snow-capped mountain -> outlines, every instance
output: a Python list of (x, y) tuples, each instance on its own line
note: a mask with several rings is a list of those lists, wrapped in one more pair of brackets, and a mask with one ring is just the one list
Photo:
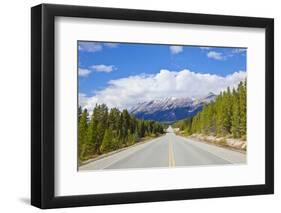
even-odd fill
[(193, 99), (187, 97), (185, 98), (180, 98), (170, 97), (159, 99), (143, 102), (138, 104), (130, 109), (130, 112), (140, 119), (150, 120), (154, 120), (162, 122), (172, 122), (186, 118), (194, 115), (198, 112), (201, 111), (204, 103), (208, 103), (215, 99), (216, 95), (210, 92), (208, 95), (202, 98), (193, 100)]

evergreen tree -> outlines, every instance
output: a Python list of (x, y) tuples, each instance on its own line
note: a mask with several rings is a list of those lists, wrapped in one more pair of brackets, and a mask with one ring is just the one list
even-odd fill
[(128, 130), (130, 130), (130, 123), (131, 119), (129, 114), (127, 110), (126, 109), (122, 111), (123, 118), (122, 133), (123, 133), (122, 135), (125, 140), (128, 136)]
[(224, 101), (225, 117), (224, 119), (225, 131), (226, 134), (230, 134), (231, 132), (231, 127), (232, 111), (232, 98), (230, 90), (229, 86), (225, 94)]
[(219, 93), (221, 94), (217, 97), (215, 105), (216, 105), (217, 113), (216, 120), (216, 124), (217, 128), (216, 131), (216, 135), (222, 135), (223, 133), (223, 123), (224, 117), (223, 119), (224, 113), (224, 111), (222, 101), (222, 93)]
[(246, 80), (245, 83), (241, 82), (240, 83), (238, 87), (239, 99), (240, 118), (240, 132), (241, 136), (245, 136), (246, 134), (246, 109), (247, 111), (246, 102)]
[(99, 154), (100, 152), (100, 146), (103, 140), (105, 132), (108, 126), (108, 122), (107, 124), (108, 118), (108, 109), (106, 105), (104, 104), (98, 106), (98, 115), (97, 119), (98, 121), (97, 128), (97, 132), (96, 149)]
[(87, 142), (86, 136), (87, 132), (87, 127), (88, 127), (87, 123), (87, 119), (88, 115), (87, 109), (85, 109), (82, 114), (80, 120), (79, 124), (78, 125), (78, 134), (79, 152), (79, 159), (82, 160), (84, 159), (84, 154), (86, 150)]
[(140, 127), (140, 134), (139, 132), (140, 137), (144, 137), (145, 135), (145, 128), (144, 121), (142, 120), (139, 125)]
[(246, 86), (247, 82), (246, 81), (240, 82), (237, 88), (232, 90), (228, 87), (226, 91), (220, 93), (216, 98), (216, 100), (203, 106), (202, 111), (198, 113), (194, 116), (178, 122), (173, 126), (180, 128), (185, 134), (189, 135), (195, 133), (202, 133), (207, 135), (224, 136), (228, 136), (232, 135), (232, 137), (237, 138), (241, 138), (245, 139), (247, 130), (247, 93)]
[(133, 135), (129, 129), (128, 132), (128, 140), (127, 144), (130, 145), (134, 144), (135, 142), (134, 133)]
[(80, 105), (78, 108), (78, 124), (79, 124), (81, 116), (82, 116), (82, 109)]
[(120, 118), (120, 111), (116, 108), (112, 108), (110, 111), (110, 112), (108, 116), (108, 127), (112, 129), (113, 130), (117, 130), (118, 128), (118, 122)]
[(105, 104), (99, 105), (97, 103), (92, 112), (91, 117), (88, 122), (88, 113), (86, 109), (81, 114), (81, 108), (78, 109), (78, 129), (79, 159), (82, 161), (88, 158), (97, 154), (100, 154), (126, 146), (131, 145), (139, 141), (142, 137), (149, 136), (155, 136), (164, 133), (163, 125), (157, 122), (153, 121), (146, 121), (137, 119), (126, 110), (120, 111), (116, 108), (112, 108), (109, 112)]
[(105, 132), (101, 145), (100, 150), (102, 153), (107, 152), (113, 150), (114, 146), (113, 142), (112, 144), (113, 140), (112, 142), (113, 138), (112, 135), (112, 131), (109, 127), (109, 129), (106, 129)]
[(134, 136), (134, 141), (137, 142), (141, 139), (140, 138), (138, 132), (139, 131), (135, 131)]
[(232, 117), (232, 122), (231, 132), (233, 137), (235, 138), (239, 138), (240, 136), (240, 113), (239, 94), (233, 88), (233, 101), (232, 110), (233, 108)]
[(90, 120), (88, 127), (87, 136), (87, 154), (96, 154), (97, 148), (96, 150), (97, 144), (97, 126), (98, 122), (95, 118), (95, 113), (93, 113)]

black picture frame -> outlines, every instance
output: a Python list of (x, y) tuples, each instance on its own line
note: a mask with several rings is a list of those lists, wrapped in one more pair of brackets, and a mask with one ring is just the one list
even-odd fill
[[(37, 207), (45, 209), (50, 208), (70, 207), (114, 204), (148, 202), (189, 199), (208, 198), (269, 194), (274, 193), (274, 20), (270, 18), (263, 18), (217, 15), (171, 12), (107, 8), (97, 7), (74, 6), (46, 4), (42, 4), (31, 8), (31, 204)], [(265, 64), (266, 105), (265, 108), (266, 118), (265, 139), (265, 184), (258, 185), (232, 186), (206, 188), (153, 191), (122, 193), (64, 196), (56, 197), (54, 194), (55, 184), (54, 155), (55, 107), (54, 62), (55, 58), (54, 35), (54, 21), (57, 16), (70, 17), (93, 18), (154, 22), (191, 24), (244, 27), (257, 28), (264, 28), (266, 33)]]

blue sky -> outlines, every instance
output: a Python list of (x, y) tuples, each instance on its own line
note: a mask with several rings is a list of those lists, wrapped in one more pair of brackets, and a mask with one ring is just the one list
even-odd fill
[[(234, 82), (230, 78), (229, 85), (221, 85), (221, 81), (232, 76), (237, 77), (236, 73), (240, 73), (237, 81), (241, 78), (245, 77), (246, 69), (246, 48), (240, 48), (209, 47), (195, 46), (178, 46), (150, 44), (112, 43), (78, 41), (78, 63), (79, 85), (79, 94), (83, 98), (82, 103), (87, 98), (87, 103), (91, 97), (93, 102), (107, 102), (108, 98), (114, 95), (113, 89), (119, 90), (124, 97), (119, 97), (125, 99), (133, 99), (134, 97), (142, 95), (140, 88), (135, 88), (135, 94), (124, 95), (127, 85), (130, 90), (130, 83), (132, 87), (136, 87), (140, 82), (147, 83), (152, 87), (151, 91), (143, 90), (145, 99), (149, 99), (145, 93), (156, 93), (151, 98), (160, 97), (161, 91), (159, 85), (159, 79), (166, 75), (176, 79), (174, 86), (178, 88), (182, 87), (182, 89), (175, 90), (171, 93), (162, 95), (175, 96), (193, 96), (190, 92), (186, 94), (183, 89), (190, 91), (190, 89), (181, 86), (182, 78), (186, 82), (195, 77), (198, 81), (202, 80), (202, 85), (204, 85), (204, 81), (209, 81), (216, 76), (219, 86), (218, 88), (208, 87), (194, 89), (190, 83), (188, 83), (194, 92), (194, 96), (204, 95), (205, 90), (214, 90), (212, 92), (216, 92), (226, 86), (233, 86)], [(115, 103), (117, 107), (123, 107), (127, 104), (118, 104), (116, 100), (111, 97), (111, 103), (106, 103), (110, 105)], [(166, 88), (162, 88), (163, 94), (171, 90), (171, 85), (167, 85)], [(97, 95), (109, 95), (103, 100), (98, 100)], [(162, 84), (167, 84), (168, 79)], [(134, 100), (128, 101), (132, 104)]]

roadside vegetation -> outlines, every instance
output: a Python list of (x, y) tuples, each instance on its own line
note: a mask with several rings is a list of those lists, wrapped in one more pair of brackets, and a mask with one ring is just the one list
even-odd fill
[(132, 145), (146, 138), (156, 137), (164, 133), (164, 126), (158, 122), (154, 121), (146, 121), (137, 119), (126, 110), (121, 111), (117, 108), (113, 108), (109, 110), (106, 104), (96, 105), (92, 112), (91, 117), (86, 109), (82, 110), (79, 106), (78, 113), (78, 147), (79, 161), (82, 162), (86, 160), (108, 152)]
[(219, 143), (225, 143), (226, 138), (236, 139), (242, 141), (246, 141), (247, 129), (247, 117), (246, 113), (247, 109), (246, 96), (246, 87), (247, 81), (241, 81), (236, 89), (227, 88), (227, 90), (220, 93), (215, 100), (208, 104), (203, 106), (202, 111), (193, 117), (189, 118), (177, 122), (172, 126), (175, 128), (179, 128), (181, 134), (188, 136), (193, 135), (198, 135), (207, 137), (210, 136), (209, 138), (220, 138)]

